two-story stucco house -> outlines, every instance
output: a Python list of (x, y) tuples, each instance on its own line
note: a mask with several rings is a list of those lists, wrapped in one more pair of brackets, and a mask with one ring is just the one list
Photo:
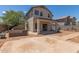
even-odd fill
[(53, 20), (53, 15), (49, 9), (44, 6), (33, 6), (27, 13), (26, 15), (27, 25), (28, 34), (45, 34), (57, 32), (58, 26), (57, 22)]

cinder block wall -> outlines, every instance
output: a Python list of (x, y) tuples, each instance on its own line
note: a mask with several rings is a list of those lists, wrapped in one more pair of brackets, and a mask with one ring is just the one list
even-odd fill
[(28, 36), (27, 31), (23, 30), (11, 30), (13, 31), (9, 31), (9, 37), (13, 37), (20, 36), (27, 36), (27, 34)]

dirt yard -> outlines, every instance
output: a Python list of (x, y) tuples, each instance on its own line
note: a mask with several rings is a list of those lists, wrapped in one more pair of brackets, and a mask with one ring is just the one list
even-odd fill
[[(39, 36), (21, 36), (21, 37), (11, 37), (10, 40), (6, 41), (5, 43), (2, 39), (3, 42), (2, 43), (3, 43), (0, 49), (0, 52), (24, 52), (25, 53), (25, 52), (30, 52), (30, 53), (34, 52), (36, 53), (39, 52), (42, 53), (42, 52), (49, 52), (49, 53), (52, 53), (53, 52), (53, 53), (75, 53), (75, 52), (79, 52), (79, 43), (75, 43), (75, 41), (77, 41), (78, 38), (79, 38), (79, 32), (69, 32), (69, 31), (62, 31), (61, 33), (51, 34), (50, 35), (39, 35)], [(74, 38), (77, 37), (77, 39), (74, 39), (74, 40), (70, 41), (71, 38)], [(74, 41), (73, 43), (72, 41)], [(78, 42), (79, 42), (79, 39)]]
[(60, 33), (56, 33), (52, 35), (59, 36), (63, 36), (74, 33), (76, 32), (72, 31), (62, 31), (64, 30), (60, 31)]

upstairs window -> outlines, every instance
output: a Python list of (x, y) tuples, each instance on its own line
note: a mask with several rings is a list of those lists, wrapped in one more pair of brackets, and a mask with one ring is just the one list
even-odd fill
[(49, 13), (48, 16), (49, 19), (51, 17)]
[(39, 11), (37, 10), (35, 10), (35, 15), (39, 15)]
[(40, 16), (43, 16), (43, 14), (44, 13), (40, 12)]

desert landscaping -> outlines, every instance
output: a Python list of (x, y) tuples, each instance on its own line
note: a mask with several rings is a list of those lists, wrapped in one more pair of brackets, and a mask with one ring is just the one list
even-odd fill
[(1, 44), (0, 48), (0, 52), (5, 53), (5, 52), (12, 53), (12, 52), (15, 53), (19, 52), (20, 53), (24, 53), (22, 52), (26, 53), (24, 52), (33, 53), (31, 52), (35, 53), (39, 52), (40, 53), (78, 53), (79, 51), (79, 32), (64, 31), (61, 31), (61, 33), (52, 34), (46, 35), (32, 36), (24, 36), (16, 37), (12, 37), (8, 40), (2, 39), (0, 41), (3, 43), (0, 43)]

